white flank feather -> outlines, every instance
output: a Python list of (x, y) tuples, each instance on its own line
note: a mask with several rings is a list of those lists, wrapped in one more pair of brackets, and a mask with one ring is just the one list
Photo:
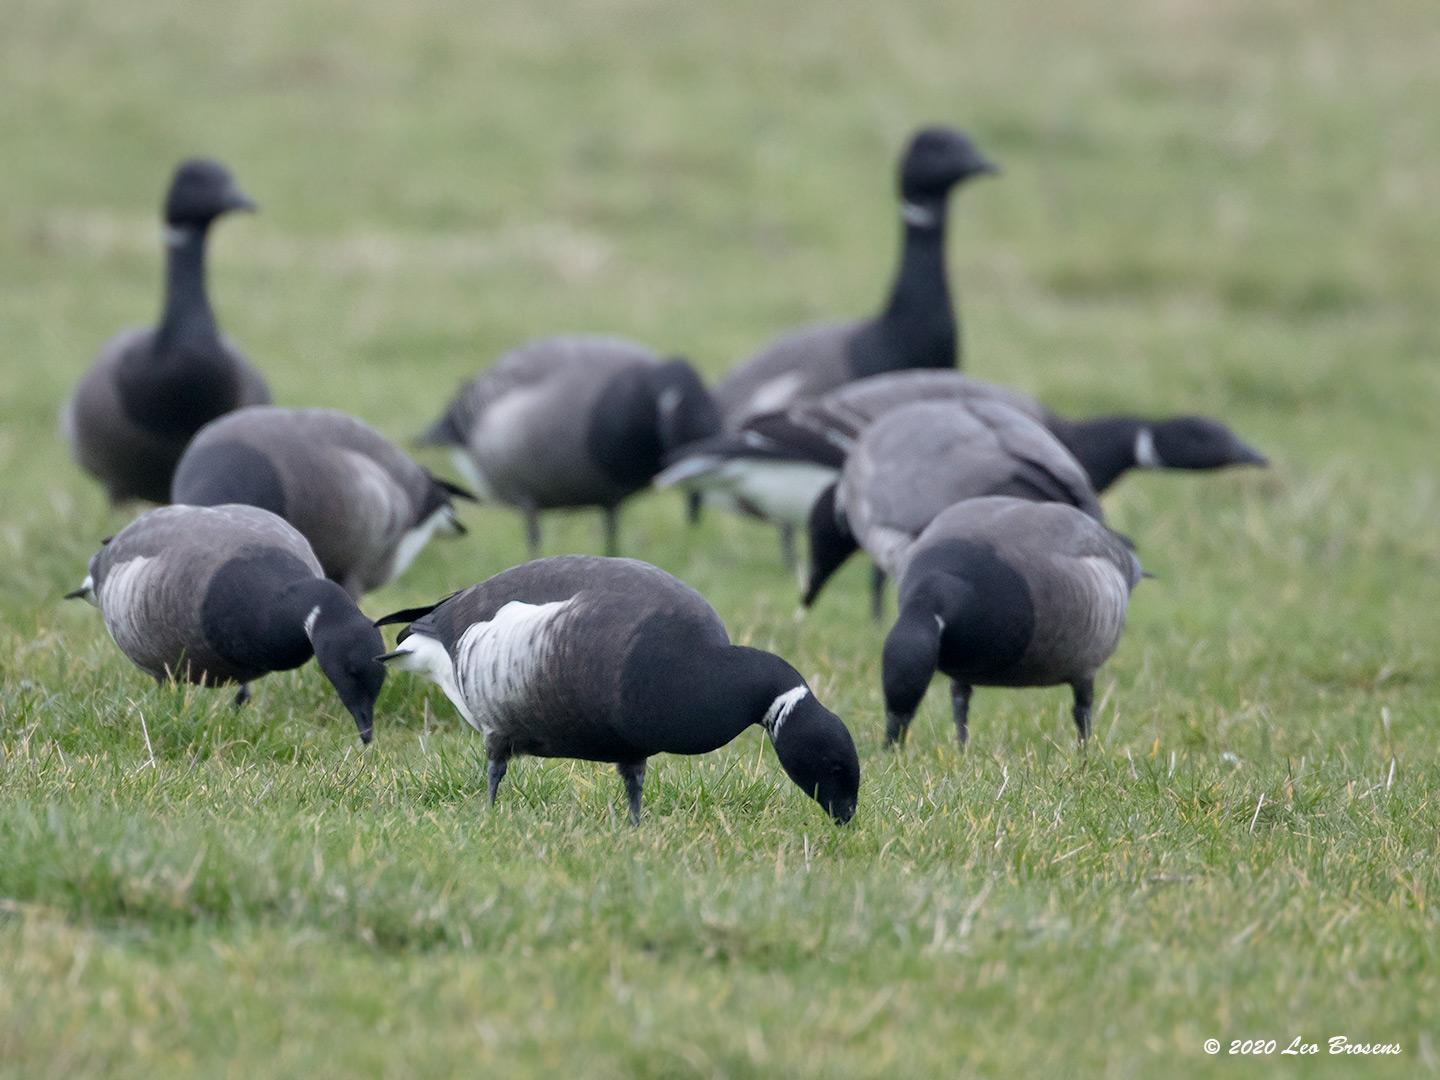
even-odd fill
[(490, 621), (473, 624), (462, 635), (456, 647), (455, 675), (459, 691), (469, 705), (473, 725), (487, 734), (494, 729), (507, 708), (527, 698), (535, 681), (541, 676), (557, 621), (575, 601), (571, 599), (537, 605), (514, 600), (501, 607)]

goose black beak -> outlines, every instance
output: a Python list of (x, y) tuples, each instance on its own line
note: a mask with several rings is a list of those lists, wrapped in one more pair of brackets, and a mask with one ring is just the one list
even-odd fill
[(232, 189), (226, 197), (226, 206), (228, 210), (253, 213), (259, 210), (258, 204), (238, 189)]
[(408, 650), (395, 650), (378, 656), (373, 659), (377, 662), (385, 663), (403, 656), (408, 655)]
[(1264, 468), (1270, 465), (1269, 459), (1262, 453), (1242, 443), (1235, 456), (1235, 463), (1242, 465), (1251, 465)]
[(62, 598), (66, 600), (79, 599), (85, 599), (88, 595), (90, 590), (88, 586), (82, 586), (64, 594)]

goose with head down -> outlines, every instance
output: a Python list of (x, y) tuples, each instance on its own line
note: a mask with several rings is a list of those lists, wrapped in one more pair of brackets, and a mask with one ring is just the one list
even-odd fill
[(293, 409), (267, 406), (245, 408), (210, 423), (197, 434), (178, 464), (172, 489), (172, 502), (200, 506), (243, 504), (264, 508), (287, 520), (309, 541), (327, 576), (356, 597), (383, 586), (403, 572), (435, 532), (460, 536), (465, 530), (455, 514), (453, 498), (474, 498), (459, 487), (436, 478), (373, 429), (354, 417), (330, 409)]
[(899, 568), (898, 616), (885, 641), (881, 663), (889, 745), (902, 741), (936, 671), (952, 680), (952, 712), (959, 742), (966, 744), (971, 693), (974, 686), (1031, 687), (1070, 685), (1073, 696), (1073, 718), (1081, 743), (1090, 735), (1095, 673), (1117, 647), (1124, 625), (1130, 594), (1143, 575), (1137, 559), (1124, 540), (1085, 512), (1063, 503), (994, 496), (960, 501), (936, 517), (906, 552)]
[(647, 760), (656, 753), (705, 754), (727, 744), (752, 725), (764, 729), (786, 774), (839, 824), (848, 821), (856, 809), (860, 764), (845, 724), (818, 701), (805, 680), (790, 664), (769, 652), (733, 644), (717, 613), (697, 592), (662, 570), (637, 560), (560, 555), (517, 566), (428, 607), (399, 612), (376, 624), (407, 622), (394, 651), (382, 658), (393, 667), (420, 672), (438, 684), (464, 718), (486, 738), (489, 798), (493, 803), (511, 758), (520, 755), (573, 758), (614, 763), (625, 785), (631, 820), (638, 822)]
[(168, 506), (146, 512), (105, 543), (90, 562), (88, 577), (67, 598), (85, 598), (99, 608), (114, 642), (132, 662), (159, 682), (182, 681), (207, 686), (240, 683), (237, 704), (249, 699), (248, 683), (270, 672), (294, 669), (314, 657), (354, 720), (364, 743), (372, 739), (374, 705), (386, 674), (376, 659), (384, 639), (343, 588), (326, 578), (307, 540), (283, 519), (258, 507), (228, 505), (213, 507)]
[(481, 499), (512, 505), (525, 516), (530, 555), (538, 554), (541, 541), (539, 515), (544, 510), (575, 507), (599, 507), (605, 514), (605, 552), (614, 554), (618, 546), (618, 509), (625, 499), (649, 486), (667, 454), (720, 431), (720, 416), (712, 398), (690, 365), (680, 358), (664, 361), (643, 346), (617, 338), (570, 336), (538, 340), (505, 354), (489, 369), (463, 386), (443, 415), (418, 440), (423, 444), (449, 447), (458, 468)]

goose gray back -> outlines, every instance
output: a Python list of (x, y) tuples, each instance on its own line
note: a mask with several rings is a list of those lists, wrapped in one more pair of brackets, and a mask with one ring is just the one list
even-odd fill
[(615, 762), (626, 785), (632, 817), (637, 820), (646, 759), (656, 753), (703, 754), (723, 746), (753, 724), (764, 727), (787, 774), (840, 822), (853, 814), (859, 781), (858, 760), (845, 724), (817, 702), (804, 679), (788, 663), (769, 653), (733, 645), (715, 610), (693, 589), (658, 568), (635, 560), (564, 555), (526, 563), (445, 599), (432, 608), (395, 613), (377, 623), (409, 622), (386, 661), (405, 670), (420, 671), (439, 685), (468, 722), (486, 737), (492, 802), (511, 758), (519, 754)]
[(421, 437), (421, 443), (451, 447), (456, 463), (479, 497), (516, 507), (525, 514), (531, 553), (539, 547), (538, 512), (551, 508), (598, 507), (606, 511), (606, 551), (615, 549), (616, 514), (622, 501), (650, 484), (667, 452), (719, 430), (719, 413), (699, 378), (684, 360), (664, 361), (645, 347), (615, 338), (573, 336), (539, 340), (503, 355), (492, 368), (466, 384), (440, 419)]
[(92, 559), (86, 581), (73, 595), (82, 595), (100, 608), (108, 631), (125, 656), (158, 681), (187, 681), (204, 686), (241, 683), (240, 701), (248, 698), (247, 683), (269, 672), (298, 667), (314, 655), (354, 719), (364, 741), (371, 738), (374, 702), (384, 678), (384, 667), (375, 660), (384, 640), (343, 589), (326, 578), (305, 537), (283, 520), (263, 508), (228, 504), (214, 507), (169, 506), (145, 513), (108, 541)]
[(451, 498), (463, 491), (436, 479), (393, 444), (358, 419), (333, 410), (250, 407), (213, 421), (197, 434), (177, 466), (171, 497), (175, 503), (206, 506), (234, 503), (262, 507), (286, 519), (308, 540), (326, 575), (355, 596), (382, 586), (400, 574), (436, 531), (457, 535), (464, 531), (454, 511)]
[(951, 299), (945, 263), (945, 241), (950, 193), (962, 183), (998, 171), (963, 133), (948, 127), (927, 127), (915, 132), (902, 153), (898, 169), (902, 246), (886, 302), (878, 314), (867, 320), (823, 323), (791, 331), (736, 368), (717, 386), (716, 395), (728, 427), (737, 428), (754, 416), (784, 408), (795, 401), (823, 393), (851, 380), (905, 368), (954, 368), (959, 357), (959, 330)]
[(926, 527), (945, 509), (966, 499), (992, 494), (1067, 504), (1100, 521), (1100, 503), (1081, 465), (1049, 431), (1030, 417), (997, 400), (978, 398), (915, 403), (892, 409), (864, 429), (847, 458), (840, 477), (832, 513), (815, 513), (810, 523), (811, 569), (803, 603), (810, 605), (828, 579), (857, 547), (864, 550), (884, 574), (894, 576), (904, 555)]
[(214, 162), (192, 159), (179, 165), (168, 193), (164, 211), (167, 275), (163, 309), (157, 327), (123, 331), (106, 343), (61, 412), (61, 430), (77, 463), (101, 482), (113, 503), (136, 499), (162, 503), (168, 501), (173, 471), (192, 434), (211, 419), (245, 405), (266, 403), (271, 399), (263, 378), (220, 333), (210, 306), (205, 277), (205, 251), (209, 228), (218, 217), (231, 211), (256, 209), (224, 167)]
[(1069, 505), (995, 496), (966, 500), (940, 513), (910, 548), (900, 565), (899, 614), (883, 648), (883, 682), (887, 713), (887, 742), (901, 741), (936, 669), (952, 680), (952, 707), (960, 743), (967, 741), (970, 693), (974, 686), (1071, 686), (1074, 699), (1073, 717), (1081, 741), (1089, 735), (1094, 674), (1119, 644), (1130, 593), (1142, 577), (1138, 561), (1123, 539), (1094, 518)]

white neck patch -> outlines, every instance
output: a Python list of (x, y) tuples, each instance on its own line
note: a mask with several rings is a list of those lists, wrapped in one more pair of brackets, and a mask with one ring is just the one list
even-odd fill
[(163, 230), (163, 239), (166, 246), (172, 248), (181, 246), (187, 243), (193, 234), (193, 230), (189, 228), (167, 224)]
[(777, 696), (771, 704), (761, 721), (761, 725), (770, 735), (772, 742), (777, 738), (783, 724), (798, 703), (808, 695), (808, 689), (801, 685)]
[(920, 228), (933, 228), (938, 222), (938, 215), (932, 208), (905, 201), (901, 205), (901, 213), (902, 219), (906, 224)]
[(1147, 426), (1142, 426), (1137, 433), (1134, 451), (1135, 462), (1138, 467), (1155, 469), (1164, 467), (1164, 463), (1155, 446), (1153, 433), (1151, 428)]
[(313, 638), (313, 630), (320, 614), (320, 605), (316, 604), (309, 612), (306, 616), (303, 622), (303, 628), (307, 638)]

